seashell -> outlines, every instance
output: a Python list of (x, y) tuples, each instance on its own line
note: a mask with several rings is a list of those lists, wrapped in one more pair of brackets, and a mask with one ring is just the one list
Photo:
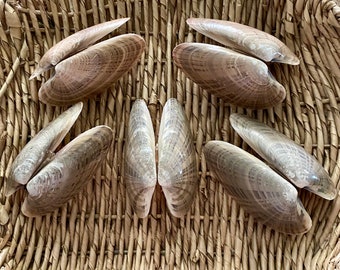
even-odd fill
[(287, 137), (283, 134), (256, 120), (240, 114), (232, 114), (230, 117), (231, 124), (236, 131), (244, 140), (248, 144), (264, 159), (283, 174), (294, 184), (300, 188), (304, 188), (328, 200), (334, 199), (337, 193), (335, 186), (327, 172), (318, 161), (303, 148)]
[(232, 104), (249, 108), (260, 109), (271, 107), (276, 105), (282, 102), (286, 95), (284, 87), (275, 80), (269, 71), (267, 65), (261, 61), (255, 58), (243, 55), (228, 49), (214, 45), (198, 43), (182, 43), (175, 47), (173, 51), (174, 62), (190, 79), (209, 92)]
[(42, 165), (45, 160), (52, 156), (53, 152), (61, 142), (72, 126), (77, 119), (82, 109), (83, 105), (81, 102), (76, 104), (64, 112), (51, 122), (27, 143), (25, 146), (15, 159), (10, 170), (6, 186), (5, 193), (6, 197), (12, 194), (21, 186), (26, 185), (31, 178)]
[(31, 217), (43, 215), (50, 213), (64, 204), (75, 195), (80, 192), (82, 187), (90, 180), (92, 176), (106, 156), (112, 141), (112, 129), (106, 126), (97, 126), (81, 134), (59, 151), (48, 164), (39, 171), (28, 183), (26, 187), (28, 192), (28, 196), (25, 200), (22, 207), (22, 211), (26, 216)]
[(143, 38), (135, 34), (125, 34), (107, 40), (94, 45), (62, 61), (55, 66), (55, 74), (40, 87), (39, 94), (39, 99), (44, 103), (54, 105), (65, 105), (72, 104), (98, 94), (102, 92), (123, 75), (135, 64), (141, 55), (145, 47), (145, 42)]
[(127, 192), (133, 208), (138, 217), (143, 218), (147, 216), (149, 212), (152, 198), (157, 180), (155, 146), (155, 141), (154, 132), (150, 115), (144, 100), (140, 99), (135, 101), (131, 109), (126, 142), (125, 147), (124, 170), (124, 175)]
[(237, 147), (226, 142), (218, 141), (209, 141), (204, 148), (204, 153), (208, 166), (212, 173), (222, 184), (226, 192), (246, 211), (259, 221), (272, 228), (281, 232), (292, 234), (298, 234), (307, 232), (312, 227), (312, 221), (298, 197), (298, 193), (294, 186), (288, 182), (262, 162), (245, 151)]
[(189, 18), (187, 21), (188, 25), (200, 33), (227, 46), (254, 56), (268, 62), (277, 62), (295, 65), (299, 65), (299, 59), (285, 44), (275, 37), (267, 33), (252, 27), (233, 22), (213, 19), (195, 18)]
[(187, 213), (191, 206), (198, 188), (198, 171), (196, 159), (195, 149), (188, 121), (181, 105), (176, 99), (172, 98), (167, 101), (164, 107), (160, 125), (158, 144), (158, 181), (161, 186), (165, 196), (168, 208), (173, 216), (178, 217), (182, 217)]
[(126, 185), (127, 193), (130, 199), (132, 206), (138, 217), (143, 218), (147, 216), (149, 211), (153, 194), (157, 180), (162, 188), (171, 214), (176, 217), (182, 217), (188, 212), (194, 199), (198, 186), (198, 171), (195, 150), (188, 121), (184, 112), (179, 102), (175, 99), (169, 99), (165, 104), (161, 120), (158, 143), (158, 176), (157, 174), (154, 131), (153, 130), (151, 118), (149, 114), (147, 106), (143, 100), (136, 100), (131, 110), (125, 147), (124, 168), (124, 176)]
[(43, 56), (38, 64), (37, 68), (31, 76), (30, 80), (34, 78), (57, 65), (61, 61), (66, 58), (79, 52), (94, 44), (98, 40), (102, 38), (110, 33), (125, 23), (130, 19), (128, 18), (121, 18), (123, 19), (118, 19), (92, 26), (77, 32), (62, 40), (48, 50)]

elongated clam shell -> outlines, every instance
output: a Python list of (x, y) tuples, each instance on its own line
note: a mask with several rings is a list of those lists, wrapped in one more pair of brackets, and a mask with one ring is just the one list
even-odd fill
[(167, 101), (164, 107), (160, 126), (158, 144), (158, 181), (161, 186), (165, 196), (168, 208), (173, 216), (178, 217), (182, 217), (189, 211), (199, 186), (199, 180), (195, 149), (188, 121), (182, 107), (178, 101), (172, 98)]
[(94, 45), (60, 62), (55, 68), (55, 74), (40, 87), (39, 94), (39, 99), (44, 103), (54, 105), (68, 105), (88, 98), (102, 92), (114, 82), (126, 73), (137, 61), (141, 55), (145, 47), (145, 41), (141, 36), (134, 34), (125, 34), (107, 40)]
[(243, 150), (226, 142), (218, 141), (209, 141), (204, 148), (204, 153), (208, 167), (212, 173), (222, 184), (226, 192), (242, 207), (255, 218), (270, 227), (281, 232), (292, 234), (298, 234), (307, 232), (312, 227), (312, 222), (309, 216), (298, 197), (298, 193), (294, 186), (276, 173), (261, 161)]
[(187, 21), (188, 25), (200, 33), (227, 46), (255, 56), (267, 62), (279, 62), (294, 65), (298, 65), (299, 61), (298, 57), (283, 43), (275, 37), (267, 33), (252, 27), (233, 22), (213, 19), (195, 18), (189, 18)]
[(87, 28), (77, 32), (73, 34), (62, 40), (48, 50), (43, 56), (39, 62), (37, 68), (31, 76), (30, 79), (32, 79), (55, 66), (61, 61), (66, 58), (76, 53), (85, 49), (93, 44), (98, 40), (107, 35), (116, 29), (129, 20), (129, 18), (122, 18), (99, 24)]
[(39, 216), (47, 214), (60, 207), (82, 190), (95, 172), (100, 164), (106, 157), (108, 151), (112, 140), (112, 130), (106, 126), (97, 126), (81, 134), (64, 147), (55, 155), (54, 159), (39, 171), (28, 183), (26, 187), (28, 192), (28, 196), (23, 203), (22, 210), (23, 214), (29, 217)]
[(336, 188), (329, 175), (319, 162), (302, 147), (284, 135), (261, 122), (241, 114), (232, 114), (230, 117), (231, 124), (238, 134), (264, 159), (288, 178), (292, 183), (301, 188), (304, 188), (326, 199), (331, 200), (335, 198), (336, 194)]
[(150, 115), (144, 100), (140, 99), (135, 101), (132, 107), (129, 120), (126, 143), (125, 146), (124, 169), (124, 176), (127, 192), (128, 195), (133, 208), (138, 217), (143, 218), (147, 216), (149, 212), (152, 198), (157, 180), (155, 146), (155, 141), (154, 132)]
[(14, 193), (20, 186), (25, 185), (41, 165), (54, 151), (64, 138), (77, 119), (83, 107), (83, 103), (79, 102), (64, 112), (52, 121), (29, 141), (17, 156), (12, 165), (6, 184), (5, 195), (8, 196)]
[(259, 109), (271, 107), (280, 103), (284, 100), (286, 93), (284, 87), (275, 80), (270, 73), (266, 64), (255, 58), (240, 54), (228, 49), (213, 45), (198, 43), (182, 43), (175, 47), (173, 51), (173, 56), (175, 64), (192, 80), (200, 86), (215, 95), (232, 104), (245, 107)]

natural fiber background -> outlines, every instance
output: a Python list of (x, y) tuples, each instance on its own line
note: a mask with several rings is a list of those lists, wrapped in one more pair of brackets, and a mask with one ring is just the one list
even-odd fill
[[(319, 0), (256, 0), (208, 1), (84, 0), (36, 0), (10, 1), (0, 0), (0, 130), (1, 161), (0, 166), (0, 263), (1, 269), (249, 269), (340, 269), (340, 198), (330, 202), (301, 190), (301, 198), (313, 221), (311, 232), (298, 236), (289, 236), (272, 231), (257, 223), (233, 202), (223, 191), (221, 185), (209, 176), (202, 151), (203, 144), (212, 139), (222, 139), (247, 148), (231, 128), (228, 119), (231, 112), (244, 112), (262, 120), (301, 144), (319, 160), (330, 173), (339, 190), (340, 83), (340, 12), (339, 1)], [(147, 48), (138, 65), (97, 99), (86, 102), (81, 116), (63, 144), (78, 134), (96, 125), (105, 124), (113, 129), (115, 139), (106, 161), (83, 192), (66, 206), (52, 214), (41, 218), (26, 218), (19, 211), (25, 195), (23, 190), (8, 198), (3, 195), (9, 168), (21, 148), (44, 126), (66, 108), (46, 106), (39, 102), (37, 94), (41, 81), (28, 79), (44, 52), (54, 44), (69, 35), (88, 26), (120, 17), (131, 17), (130, 21), (112, 34), (132, 32), (142, 35), (146, 39)], [(282, 40), (300, 57), (301, 63), (298, 67), (272, 64), (273, 75), (287, 88), (287, 98), (283, 104), (273, 109), (260, 111), (247, 111), (229, 105), (201, 90), (181, 73), (172, 63), (171, 53), (176, 44), (186, 41), (212, 42), (189, 28), (185, 22), (188, 17), (203, 17), (231, 20), (252, 26), (272, 34)], [(149, 218), (138, 220), (131, 210), (124, 186), (122, 162), (127, 122), (131, 106), (136, 98), (143, 98), (147, 101), (157, 133), (163, 105), (169, 97), (176, 97), (185, 107), (195, 141), (200, 171), (200, 188), (190, 214), (180, 220), (170, 217), (160, 188), (155, 193)]]

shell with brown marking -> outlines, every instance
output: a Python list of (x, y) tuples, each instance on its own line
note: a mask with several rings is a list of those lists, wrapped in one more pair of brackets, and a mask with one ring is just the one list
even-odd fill
[(61, 142), (80, 114), (82, 107), (82, 103), (77, 103), (59, 116), (55, 120), (51, 122), (26, 144), (13, 163), (6, 184), (6, 195), (8, 196), (14, 193), (19, 187), (25, 187), (28, 193), (22, 207), (22, 212), (29, 217), (45, 215), (55, 210), (63, 205), (81, 191), (100, 165), (105, 159), (113, 138), (111, 127), (103, 126), (97, 126), (81, 134), (55, 154), (54, 151)]
[(307, 232), (312, 227), (312, 221), (298, 197), (298, 192), (294, 186), (272, 170), (272, 169), (261, 161), (245, 151), (229, 143), (220, 141), (209, 141), (204, 148), (204, 153), (208, 167), (214, 177), (220, 181), (226, 192), (230, 196), (247, 212), (253, 216), (258, 221), (278, 231), (290, 234), (299, 234)]
[(184, 216), (190, 209), (198, 189), (199, 180), (195, 149), (188, 121), (181, 105), (176, 99), (169, 99), (164, 106), (160, 127), (158, 141), (158, 161), (153, 128), (150, 115), (144, 100), (137, 100), (133, 105), (130, 116), (128, 128), (128, 133), (125, 147), (124, 170), (124, 175), (127, 193), (134, 211), (138, 217), (143, 218), (147, 216), (150, 208), (151, 201), (157, 180), (161, 187), (164, 193), (169, 211), (174, 216), (179, 218)]
[(250, 146), (273, 167), (279, 171), (298, 187), (306, 189), (328, 200), (334, 199), (337, 193), (335, 186), (327, 172), (319, 162), (303, 148), (283, 134), (277, 131), (263, 123), (244, 115), (235, 113), (230, 115), (230, 122), (232, 126), (243, 139)]
[(26, 187), (28, 195), (23, 204), (22, 209), (23, 214), (30, 217), (45, 215), (52, 212), (62, 206), (82, 190), (82, 188), (86, 185), (105, 158), (112, 141), (112, 129), (106, 126), (97, 126), (81, 134), (60, 150), (47, 165), (42, 168), (28, 183)]
[(234, 22), (214, 19), (198, 18), (190, 18), (186, 20), (188, 25), (200, 33), (229, 47), (256, 57), (266, 62), (278, 62), (293, 65), (298, 65), (300, 61), (296, 55), (282, 42), (276, 37), (265, 32), (252, 27)]
[(46, 52), (38, 64), (36, 71), (32, 74), (31, 79), (52, 68), (51, 77), (40, 86), (39, 93), (39, 100), (46, 104), (63, 106), (73, 104), (95, 96), (101, 93), (107, 89), (133, 67), (139, 59), (145, 48), (145, 41), (141, 36), (134, 34), (123, 34), (95, 44), (94, 43), (120, 26), (129, 19), (125, 18), (103, 23), (93, 26), (78, 32), (62, 40)]
[(173, 56), (174, 62), (190, 79), (209, 92), (229, 103), (239, 106), (256, 109), (269, 108), (281, 103), (285, 98), (286, 92), (283, 86), (272, 76), (265, 63), (255, 58), (244, 55), (222, 47), (208, 44), (198, 43), (183, 43), (176, 46), (173, 51)]

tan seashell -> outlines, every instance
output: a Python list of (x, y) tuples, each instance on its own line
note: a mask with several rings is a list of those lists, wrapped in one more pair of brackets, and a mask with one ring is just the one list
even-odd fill
[(230, 117), (231, 124), (238, 134), (264, 159), (288, 178), (292, 183), (301, 188), (304, 188), (326, 199), (330, 200), (334, 199), (337, 193), (335, 186), (327, 172), (318, 161), (303, 148), (287, 137), (283, 134), (256, 120), (240, 114), (232, 114)]
[(199, 181), (195, 149), (188, 121), (181, 105), (176, 99), (172, 98), (167, 101), (164, 107), (160, 125), (158, 144), (158, 181), (161, 186), (165, 196), (168, 208), (173, 216), (178, 217), (182, 217), (189, 211), (195, 196), (198, 189)]
[(298, 193), (294, 186), (276, 173), (261, 161), (243, 150), (226, 142), (216, 141), (209, 141), (204, 148), (204, 154), (209, 168), (213, 174), (222, 184), (226, 192), (242, 207), (255, 218), (259, 221), (278, 231), (291, 234), (298, 234), (307, 232), (312, 227), (312, 221), (298, 197)]
[(257, 109), (261, 109), (275, 106), (283, 101), (286, 95), (285, 88), (274, 79), (268, 69), (267, 65), (258, 59), (240, 54), (228, 49), (214, 45), (198, 43), (182, 43), (175, 47), (173, 51), (173, 56), (175, 64), (192, 80), (200, 86), (211, 93), (234, 105)]
[(267, 62), (277, 62), (295, 65), (299, 65), (299, 59), (285, 44), (275, 37), (267, 33), (252, 27), (233, 22), (213, 19), (195, 18), (189, 18), (187, 21), (188, 25), (200, 33), (229, 47), (250, 54)]
[(36, 171), (42, 166), (43, 162), (51, 156), (54, 151), (64, 138), (77, 119), (82, 109), (83, 105), (81, 102), (76, 104), (64, 112), (54, 120), (51, 122), (28, 142), (13, 162), (6, 184), (5, 195), (8, 196), (14, 193), (21, 186), (26, 185)]
[(94, 45), (60, 62), (55, 68), (55, 74), (40, 87), (39, 94), (39, 99), (46, 104), (57, 105), (68, 105), (88, 98), (102, 92), (127, 72), (137, 61), (141, 55), (145, 47), (145, 42), (143, 38), (135, 34), (125, 34), (107, 40)]
[(138, 217), (143, 218), (147, 216), (150, 208), (151, 201), (157, 180), (162, 188), (171, 214), (176, 217), (183, 217), (189, 210), (194, 199), (198, 186), (198, 171), (194, 146), (188, 121), (184, 112), (178, 101), (174, 99), (169, 99), (165, 104), (161, 120), (158, 143), (158, 176), (156, 173), (156, 164), (155, 141), (151, 119), (146, 105), (143, 100), (136, 100), (131, 110), (127, 138), (125, 146), (124, 171), (124, 176), (126, 185), (127, 193), (130, 199), (132, 206)]
[(130, 112), (130, 116), (125, 147), (124, 170), (124, 177), (126, 185), (127, 193), (133, 208), (138, 217), (143, 218), (147, 216), (149, 212), (152, 198), (157, 181), (156, 166), (155, 141), (154, 132), (150, 115), (144, 100), (140, 99), (135, 101)]
[(34, 176), (28, 183), (26, 187), (28, 192), (28, 197), (26, 198), (22, 207), (22, 211), (26, 216), (31, 217), (43, 215), (50, 213), (64, 204), (70, 199), (80, 192), (82, 187), (89, 181), (101, 162), (105, 159), (112, 140), (112, 130), (106, 126), (97, 126), (81, 134), (73, 140), (55, 155), (53, 159)]
[(30, 80), (34, 78), (57, 65), (61, 61), (66, 58), (79, 52), (94, 44), (98, 40), (107, 35), (125, 23), (130, 19), (128, 18), (121, 18), (123, 19), (118, 19), (92, 26), (77, 32), (62, 40), (48, 50), (43, 56), (38, 64), (37, 68), (31, 76)]

